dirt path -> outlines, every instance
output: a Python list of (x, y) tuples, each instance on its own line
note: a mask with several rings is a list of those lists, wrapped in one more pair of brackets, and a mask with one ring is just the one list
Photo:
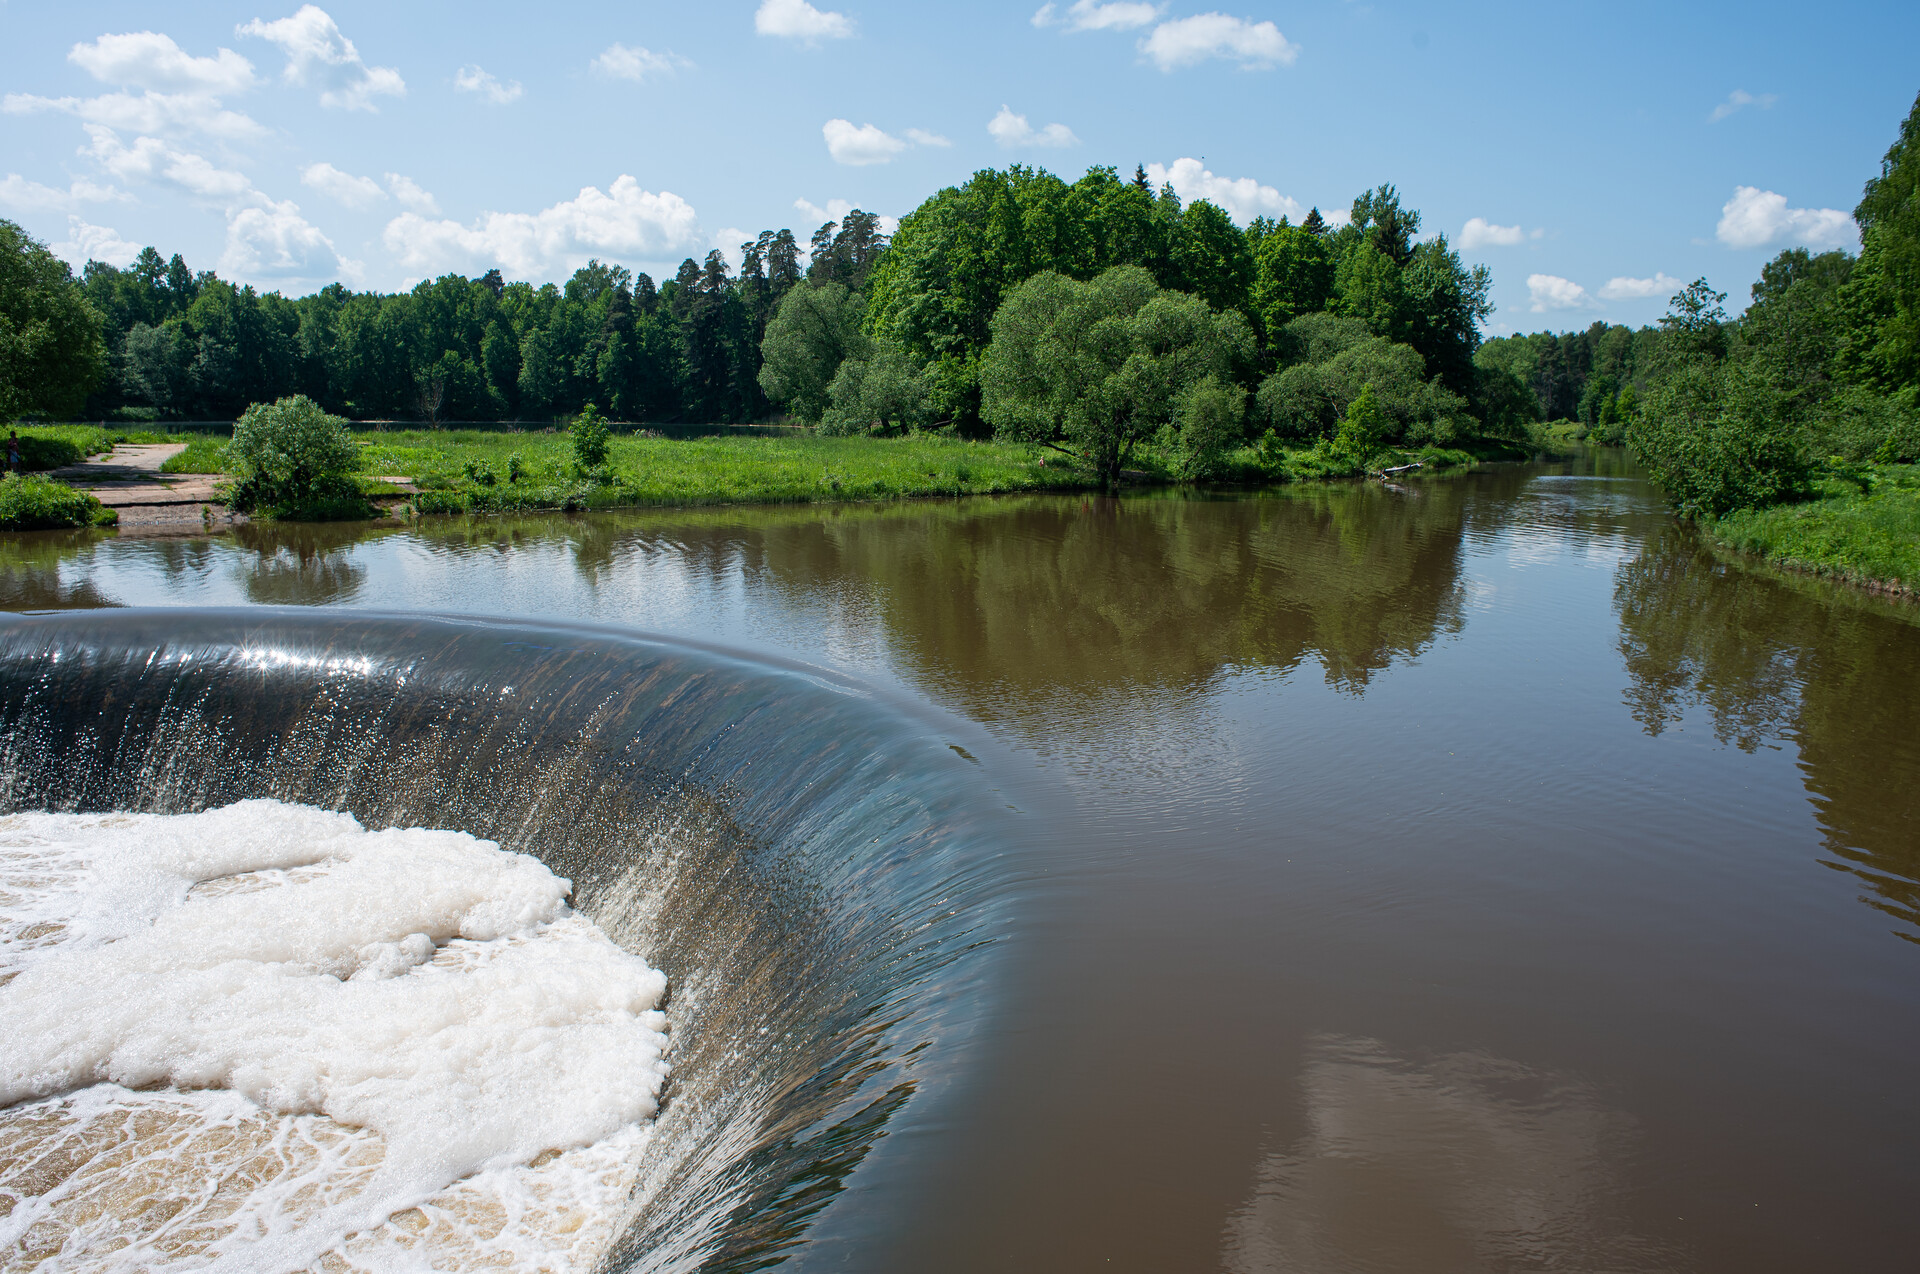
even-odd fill
[(235, 518), (216, 499), (215, 486), (221, 475), (161, 474), (160, 465), (186, 449), (186, 444), (120, 444), (103, 457), (53, 470), (48, 475), (88, 492), (120, 514), (119, 527), (190, 530), (231, 523)]

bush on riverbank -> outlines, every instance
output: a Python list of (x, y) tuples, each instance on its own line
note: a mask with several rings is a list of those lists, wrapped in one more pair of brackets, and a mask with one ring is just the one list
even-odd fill
[(7, 474), (0, 482), (0, 530), (19, 531), (59, 528), (114, 525), (118, 516), (90, 495), (38, 474), (22, 475)]
[(345, 419), (327, 413), (305, 395), (294, 395), (269, 404), (254, 404), (236, 423), (231, 443), (227, 446), (227, 462), (235, 480), (228, 502), (235, 508), (271, 518), (296, 521), (349, 520), (379, 516), (350, 474), (360, 463), (360, 450)]
[(1787, 567), (1904, 593), (1920, 593), (1920, 465), (1877, 465), (1857, 470), (1857, 478), (1829, 477), (1816, 483), (1815, 498), (1804, 502), (1735, 511), (1704, 525), (1718, 543)]

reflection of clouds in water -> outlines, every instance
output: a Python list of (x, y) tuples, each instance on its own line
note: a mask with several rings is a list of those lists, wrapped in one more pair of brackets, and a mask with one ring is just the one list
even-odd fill
[(1419, 1065), (1395, 1056), (1376, 1040), (1325, 1035), (1311, 1041), (1301, 1080), (1309, 1130), (1291, 1149), (1265, 1157), (1251, 1198), (1227, 1223), (1222, 1264), (1233, 1274), (1267, 1274), (1280, 1271), (1473, 1271), (1535, 1269), (1612, 1272), (1672, 1269), (1678, 1264), (1672, 1252), (1632, 1234), (1620, 1203), (1620, 1163), (1635, 1132), (1630, 1118), (1601, 1106), (1597, 1093), (1580, 1082), (1479, 1053), (1453, 1054)]

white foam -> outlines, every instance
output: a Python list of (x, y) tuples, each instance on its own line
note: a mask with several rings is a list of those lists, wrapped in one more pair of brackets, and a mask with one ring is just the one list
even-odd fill
[[(458, 832), (363, 829), (347, 815), (253, 800), (199, 815), (20, 815), (0, 820), (0, 979), (0, 1018), (9, 1034), (0, 1073), (0, 1190), (7, 1191), (8, 1129), (82, 1141), (141, 1123), (172, 1129), (156, 1145), (195, 1143), (283, 1164), (242, 1192), (245, 1205), (175, 1208), (199, 1220), (188, 1241), (117, 1225), (112, 1208), (92, 1204), (55, 1225), (61, 1196), (126, 1190), (117, 1180), (23, 1194), (0, 1224), (0, 1264), (38, 1227), (60, 1241), (60, 1268), (299, 1268), (327, 1253), (372, 1268), (416, 1266), (436, 1215), (472, 1215), (476, 1189), (502, 1218), (495, 1238), (528, 1229), (513, 1217), (563, 1215), (566, 1253), (530, 1232), (509, 1244), (513, 1268), (567, 1268), (579, 1255), (579, 1197), (622, 1189), (617, 1168), (652, 1114), (665, 1072), (664, 979), (565, 906), (568, 885), (536, 861)], [(422, 1226), (396, 1228), (387, 1218), (419, 1204)], [(457, 1181), (468, 1202), (445, 1202)]]

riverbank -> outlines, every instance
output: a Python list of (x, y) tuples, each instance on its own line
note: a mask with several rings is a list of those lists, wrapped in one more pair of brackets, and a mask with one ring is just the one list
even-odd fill
[(1908, 597), (1920, 596), (1920, 465), (1888, 465), (1864, 466), (1860, 482), (1832, 476), (1817, 482), (1815, 500), (1733, 512), (1701, 524), (1714, 543), (1787, 569), (1838, 579), (1873, 591)]

